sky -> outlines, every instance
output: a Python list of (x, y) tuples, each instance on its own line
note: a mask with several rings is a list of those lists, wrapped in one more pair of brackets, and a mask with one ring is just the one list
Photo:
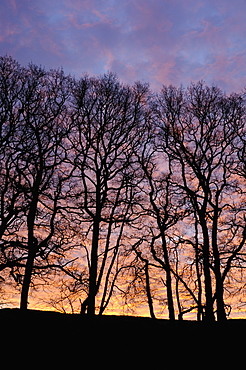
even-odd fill
[(137, 81), (148, 82), (153, 90), (159, 90), (161, 86), (171, 84), (179, 86), (202, 80), (209, 84), (216, 84), (227, 93), (242, 91), (246, 86), (246, 0), (50, 0), (0, 0), (0, 55), (12, 55), (21, 65), (26, 65), (30, 62), (43, 66), (47, 69), (63, 67), (64, 71), (78, 78), (85, 73), (92, 75), (100, 75), (110, 70), (116, 73), (122, 82), (131, 84)]

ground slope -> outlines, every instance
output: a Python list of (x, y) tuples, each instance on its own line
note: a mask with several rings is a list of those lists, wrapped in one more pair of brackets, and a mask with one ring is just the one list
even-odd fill
[(218, 323), (208, 324), (189, 321), (177, 322), (172, 323), (166, 320), (155, 320), (148, 318), (121, 316), (97, 316), (93, 319), (78, 315), (69, 315), (52, 312), (30, 310), (24, 313), (17, 309), (4, 309), (0, 311), (1, 345), (2, 361), (7, 358), (15, 362), (28, 368), (53, 369), (77, 368), (82, 369), (117, 368), (137, 369), (148, 368), (152, 369), (187, 368), (197, 369), (206, 366), (212, 369), (220, 369), (224, 366), (236, 369), (245, 368), (241, 365), (245, 355), (244, 342), (244, 335), (246, 328), (246, 320), (230, 320), (222, 326)]

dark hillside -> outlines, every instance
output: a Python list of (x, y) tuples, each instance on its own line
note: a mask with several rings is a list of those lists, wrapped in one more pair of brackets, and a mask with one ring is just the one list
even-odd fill
[[(23, 361), (31, 356), (30, 363), (45, 364), (42, 368), (53, 369), (64, 368), (73, 364), (82, 364), (77, 368), (116, 368), (139, 369), (143, 366), (155, 369), (169, 368), (176, 364), (173, 369), (190, 364), (193, 369), (209, 363), (214, 368), (222, 368), (222, 363), (228, 364), (233, 360), (233, 368), (237, 369), (236, 363), (244, 356), (244, 341), (244, 335), (246, 328), (246, 320), (230, 320), (222, 326), (217, 323), (211, 325), (190, 321), (176, 322), (172, 323), (166, 320), (155, 320), (147, 318), (123, 316), (97, 316), (93, 319), (78, 315), (69, 315), (52, 312), (30, 310), (24, 313), (17, 309), (0, 309), (1, 343), (2, 353), (8, 353), (8, 358), (13, 356), (13, 361)], [(94, 365), (86, 366), (89, 362)]]

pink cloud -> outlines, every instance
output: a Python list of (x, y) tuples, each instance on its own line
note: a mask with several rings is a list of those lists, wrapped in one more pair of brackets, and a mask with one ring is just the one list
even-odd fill
[(9, 0), (9, 3), (13, 11), (16, 12), (18, 7), (16, 0)]
[(78, 76), (83, 72), (94, 74), (100, 74), (110, 69), (116, 72), (123, 81), (130, 82), (137, 79), (150, 82), (156, 90), (164, 83), (180, 84), (203, 78), (207, 81), (218, 81), (228, 89), (241, 87), (245, 84), (244, 75), (245, 52), (246, 46), (245, 36), (246, 32), (245, 16), (246, 4), (245, 0), (238, 0), (236, 4), (228, 0), (172, 0), (124, 0), (120, 1), (112, 0), (99, 1), (93, 0), (41, 0), (24, 0), (20, 2), (15, 0), (2, 0), (0, 4), (0, 47), (3, 54), (10, 53), (22, 63), (26, 63), (31, 60), (35, 63), (55, 68), (62, 65), (66, 71)]

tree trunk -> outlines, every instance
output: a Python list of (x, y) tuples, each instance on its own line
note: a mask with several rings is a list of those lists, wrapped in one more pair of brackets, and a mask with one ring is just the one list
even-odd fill
[(203, 317), (202, 297), (202, 285), (200, 273), (199, 268), (199, 262), (197, 254), (196, 257), (196, 264), (197, 282), (198, 290), (197, 307), (197, 321), (201, 321), (201, 320)]
[(145, 268), (146, 287), (146, 291), (148, 302), (149, 309), (151, 318), (156, 319), (154, 311), (153, 302), (151, 294), (150, 286), (149, 273), (148, 265), (148, 261), (146, 261)]
[(22, 288), (21, 294), (20, 307), (21, 310), (27, 310), (28, 306), (28, 298), (31, 281), (32, 274), (35, 256), (35, 252), (34, 247), (31, 247), (32, 250), (29, 250), (28, 256), (26, 264), (25, 271)]
[(225, 309), (223, 294), (223, 283), (221, 277), (221, 276), (216, 278), (216, 294), (217, 312), (217, 320), (220, 322), (225, 322), (227, 319)]
[(226, 315), (223, 296), (224, 290), (220, 267), (220, 257), (217, 243), (218, 221), (218, 199), (219, 193), (217, 193), (216, 200), (216, 206), (214, 210), (213, 220), (212, 237), (212, 243), (214, 262), (214, 271), (216, 283), (216, 293), (217, 315), (217, 319), (218, 321), (223, 322), (227, 320)]
[(166, 278), (166, 283), (167, 299), (168, 303), (169, 319), (172, 321), (176, 320), (175, 319), (175, 314), (173, 298), (172, 287), (171, 269), (170, 266), (169, 257), (166, 242), (165, 233), (162, 229), (161, 231), (162, 237), (162, 246), (164, 257), (165, 266)]
[(171, 273), (170, 266), (166, 271), (166, 284), (167, 294), (168, 306), (169, 316), (169, 320), (173, 321), (175, 320), (175, 316), (174, 305), (172, 291), (172, 286)]
[(202, 297), (202, 285), (200, 269), (200, 254), (199, 247), (198, 234), (199, 236), (198, 227), (198, 222), (196, 217), (195, 226), (196, 233), (195, 236), (196, 240), (195, 247), (195, 264), (196, 268), (197, 284), (198, 289), (197, 306), (197, 321), (201, 321), (203, 317)]
[(88, 300), (88, 296), (81, 304), (81, 308), (80, 313), (81, 315), (85, 315), (87, 308)]
[(89, 289), (87, 305), (87, 313), (90, 317), (95, 315), (95, 300), (98, 288), (97, 285), (97, 279), (98, 257), (98, 249), (100, 217), (96, 216), (94, 220), (93, 231), (92, 245), (91, 254), (90, 275), (89, 278)]
[(21, 294), (20, 307), (21, 310), (27, 310), (28, 306), (28, 298), (31, 281), (32, 274), (34, 262), (37, 250), (38, 245), (38, 241), (34, 237), (34, 226), (38, 200), (38, 187), (34, 188), (32, 203), (31, 201), (30, 208), (27, 218), (28, 236), (28, 255), (26, 264)]
[(214, 321), (215, 321), (215, 318), (213, 310), (213, 299), (212, 286), (210, 270), (209, 255), (209, 239), (208, 232), (206, 224), (206, 222), (204, 219), (200, 219), (203, 233), (203, 262), (204, 274), (205, 296), (206, 301), (205, 312), (205, 317), (204, 319), (209, 322)]

